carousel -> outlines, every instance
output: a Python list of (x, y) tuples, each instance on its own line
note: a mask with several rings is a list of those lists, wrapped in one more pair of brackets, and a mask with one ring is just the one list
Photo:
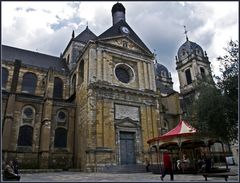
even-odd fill
[(216, 143), (220, 143), (222, 147), (222, 151), (221, 155), (226, 167), (224, 170), (228, 170), (228, 166), (226, 162), (225, 155), (226, 157), (223, 143), (216, 138), (208, 136), (203, 136), (199, 134), (195, 128), (191, 126), (188, 122), (181, 120), (176, 127), (171, 130), (165, 134), (161, 136), (150, 139), (146, 142), (149, 144), (149, 151), (150, 167), (153, 173), (161, 173), (162, 167), (162, 151), (168, 150), (171, 156), (173, 167), (175, 173), (191, 173), (205, 171), (209, 171), (214, 169), (212, 146)]

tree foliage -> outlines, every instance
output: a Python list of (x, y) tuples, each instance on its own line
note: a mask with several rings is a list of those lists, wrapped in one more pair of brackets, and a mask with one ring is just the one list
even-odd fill
[(229, 136), (226, 130), (228, 126), (226, 119), (226, 114), (225, 101), (220, 89), (217, 88), (213, 85), (207, 82), (200, 84), (198, 90), (198, 98), (196, 101), (196, 111), (197, 127), (200, 133), (204, 135), (209, 135), (217, 137), (224, 141), (228, 141), (229, 140)]
[(217, 81), (217, 85), (221, 90), (225, 101), (226, 115), (227, 128), (226, 130), (230, 131), (229, 137), (232, 141), (237, 139), (238, 127), (238, 88), (239, 66), (239, 42), (237, 41), (231, 41), (233, 40), (229, 41), (227, 46), (225, 49), (226, 53), (227, 54), (222, 57), (221, 56), (216, 59), (221, 63), (222, 67), (220, 69), (222, 76), (220, 77), (216, 77)]
[(226, 48), (223, 49), (227, 52), (227, 54), (223, 56), (219, 56), (217, 59), (221, 64), (220, 73), (221, 71), (222, 75), (221, 77), (217, 76), (216, 75), (217, 83), (218, 87), (221, 89), (225, 96), (229, 97), (232, 101), (236, 101), (237, 103), (238, 95), (238, 84), (239, 64), (239, 46), (238, 41), (233, 41), (231, 40), (228, 44)]
[(220, 71), (222, 75), (221, 77), (214, 77), (217, 79), (217, 83), (218, 84), (214, 85), (211, 79), (199, 82), (197, 88), (198, 94), (198, 98), (196, 102), (195, 108), (196, 118), (198, 122), (198, 128), (201, 133), (213, 134), (218, 137), (225, 142), (229, 142), (237, 139), (238, 129), (238, 68), (239, 64), (238, 51), (238, 42), (230, 41), (225, 49), (228, 53), (222, 57), (218, 57), (217, 59), (221, 64)]

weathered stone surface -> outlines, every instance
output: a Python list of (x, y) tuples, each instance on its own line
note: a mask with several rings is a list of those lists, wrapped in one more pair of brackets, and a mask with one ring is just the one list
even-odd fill
[[(126, 153), (133, 154), (134, 163), (142, 165), (145, 164), (145, 158), (148, 155), (149, 147), (146, 140), (160, 135), (165, 120), (169, 120), (169, 127), (178, 120), (180, 114), (179, 101), (178, 95), (167, 96), (163, 100), (156, 88), (156, 83), (154, 72), (154, 64), (152, 56), (147, 54), (141, 47), (131, 40), (125, 37), (109, 39), (98, 41), (90, 41), (86, 44), (71, 40), (61, 57), (71, 71), (68, 74), (66, 71), (60, 72), (50, 68), (48, 70), (32, 66), (25, 65), (21, 65), (19, 69), (18, 78), (16, 82), (16, 92), (11, 91), (14, 66), (11, 62), (4, 61), (3, 66), (8, 69), (9, 74), (2, 105), (4, 110), (3, 122), (3, 148), (4, 160), (9, 157), (16, 156), (23, 162), (25, 167), (32, 166), (39, 168), (76, 168), (86, 171), (96, 171), (110, 165), (121, 165), (123, 161), (124, 146), (130, 145), (134, 152), (130, 152), (126, 147)], [(22, 147), (18, 146), (19, 131), (23, 123), (23, 110), (25, 106), (30, 106), (35, 110), (34, 117), (29, 125), (33, 128), (32, 146)], [(21, 92), (23, 76), (27, 71), (36, 74), (37, 78), (36, 89), (34, 95)], [(54, 144), (57, 128), (64, 128), (67, 132), (67, 143), (66, 147), (55, 147)], [(55, 77), (60, 78), (63, 82), (63, 99), (53, 98), (54, 82)], [(116, 69), (119, 65), (126, 69), (125, 72), (129, 78), (129, 82), (120, 81), (116, 74)], [(63, 110), (66, 115), (66, 121), (59, 123), (58, 112)], [(125, 133), (132, 134), (131, 139), (121, 139), (121, 134)], [(168, 109), (167, 113), (162, 111), (162, 104)], [(73, 75), (76, 79), (76, 87), (74, 90)], [(28, 155), (31, 161), (25, 161)]]

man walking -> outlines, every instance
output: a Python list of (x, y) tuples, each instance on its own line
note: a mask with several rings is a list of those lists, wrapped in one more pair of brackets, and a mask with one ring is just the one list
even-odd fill
[(167, 151), (163, 152), (163, 163), (164, 167), (161, 177), (162, 182), (165, 176), (167, 172), (168, 173), (170, 174), (170, 180), (173, 181), (174, 179), (173, 171), (172, 166), (172, 164), (169, 153)]

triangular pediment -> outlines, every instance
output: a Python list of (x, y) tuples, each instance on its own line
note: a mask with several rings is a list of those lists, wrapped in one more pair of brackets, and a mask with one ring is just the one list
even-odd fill
[(137, 121), (135, 121), (127, 117), (128, 118), (125, 118), (115, 122), (115, 125), (119, 127), (125, 127), (132, 128), (130, 127), (135, 128), (139, 128), (140, 126), (139, 122)]
[(135, 42), (126, 36), (116, 36), (118, 37), (114, 37), (106, 39), (100, 40), (103, 42), (113, 46), (122, 47), (124, 49), (133, 51), (137, 52), (141, 52), (148, 53)]
[(140, 50), (145, 52), (146, 53), (150, 55), (152, 54), (150, 50), (148, 48), (138, 36), (124, 20), (122, 20), (115, 24), (107, 30), (100, 35), (98, 36), (97, 40), (100, 41), (104, 41), (104, 42), (108, 40), (113, 40), (119, 38), (124, 38), (131, 40), (134, 44), (135, 42), (135, 46), (138, 46)]

